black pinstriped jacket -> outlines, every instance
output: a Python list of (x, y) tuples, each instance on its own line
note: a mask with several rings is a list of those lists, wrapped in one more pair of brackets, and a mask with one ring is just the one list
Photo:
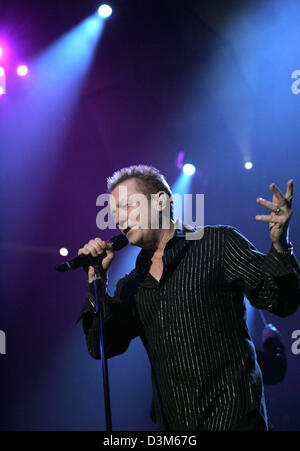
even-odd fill
[[(151, 363), (153, 379), (154, 402), (159, 430), (226, 430), (236, 426), (250, 411), (258, 409), (265, 421), (266, 417), (261, 370), (257, 363), (255, 350), (246, 326), (244, 294), (254, 307), (267, 310), (282, 317), (288, 316), (297, 310), (300, 300), (299, 276), (300, 270), (295, 257), (281, 257), (272, 246), (267, 255), (261, 253), (235, 228), (223, 225), (204, 227), (203, 239), (197, 240), (186, 239), (187, 227), (176, 231), (174, 237), (169, 240), (164, 250), (163, 261), (164, 268), (161, 280), (149, 283), (150, 262), (142, 249), (138, 256), (135, 269), (118, 281), (113, 298), (107, 295), (105, 302), (105, 314), (104, 333), (105, 351), (108, 358), (125, 352), (132, 338), (140, 336), (144, 344)], [(94, 298), (91, 284), (89, 294), (77, 321), (82, 318), (88, 351), (92, 357), (99, 359), (99, 318), (92, 305)]]

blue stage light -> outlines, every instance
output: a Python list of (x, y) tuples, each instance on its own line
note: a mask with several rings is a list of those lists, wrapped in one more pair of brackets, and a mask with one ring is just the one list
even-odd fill
[(250, 161), (246, 161), (244, 165), (245, 169), (249, 170), (252, 169), (253, 165), (254, 164)]
[(196, 169), (194, 165), (192, 164), (186, 163), (185, 165), (184, 163), (183, 170), (184, 174), (188, 175), (189, 176), (193, 175), (195, 173)]
[(103, 18), (107, 18), (111, 16), (112, 12), (112, 8), (108, 5), (107, 4), (103, 4), (99, 7), (98, 12), (98, 14)]

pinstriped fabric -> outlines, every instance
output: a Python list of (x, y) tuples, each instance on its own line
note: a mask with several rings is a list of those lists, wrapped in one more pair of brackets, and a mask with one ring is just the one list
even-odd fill
[[(165, 271), (159, 284), (152, 277), (152, 286), (148, 278), (141, 284), (136, 299), (136, 308), (143, 327), (143, 340), (147, 349), (159, 389), (164, 414), (169, 427), (174, 430), (193, 429), (199, 428), (214, 430), (228, 429), (238, 423), (248, 412), (257, 408), (263, 408), (264, 403), (261, 374), (255, 360), (255, 350), (250, 340), (245, 321), (244, 291), (248, 291), (251, 299), (255, 304), (255, 298), (251, 297), (252, 292), (262, 279), (262, 274), (258, 269), (258, 264), (263, 262), (265, 256), (259, 253), (236, 231), (225, 228), (205, 227), (204, 239), (197, 242), (175, 241), (165, 248), (164, 263)], [(267, 280), (263, 289), (264, 300), (277, 301), (269, 298), (272, 293), (272, 280)], [(168, 272), (168, 265), (172, 265), (176, 261), (175, 268)], [(254, 252), (250, 259), (249, 252)]]
[[(234, 228), (227, 226), (206, 226), (202, 240), (192, 241), (175, 235), (167, 244), (163, 255), (164, 271), (159, 283), (144, 269), (150, 266), (142, 250), (137, 260), (137, 266), (142, 274), (132, 300), (132, 306), (139, 324), (139, 333), (149, 356), (159, 395), (163, 416), (170, 430), (225, 430), (233, 428), (252, 410), (257, 409), (265, 416), (264, 398), (261, 372), (257, 364), (255, 350), (248, 333), (245, 318), (244, 292), (254, 307), (263, 308), (281, 316), (293, 313), (299, 305), (299, 279), (296, 274), (299, 269), (296, 262), (279, 256), (272, 247), (268, 255), (260, 254), (249, 241)], [(118, 354), (118, 344), (110, 354)], [(135, 276), (134, 270), (124, 282)], [(289, 298), (285, 299), (285, 291), (289, 289)], [(128, 337), (137, 335), (128, 330)]]
[[(190, 243), (186, 241), (178, 242), (165, 251), (165, 267), (176, 259), (178, 263), (171, 274), (166, 273), (155, 289), (140, 287), (136, 300), (136, 306), (144, 331), (143, 341), (146, 345), (158, 386), (165, 417), (170, 428), (174, 430), (195, 429), (200, 427), (210, 429), (221, 429), (237, 422), (240, 416), (261, 403), (257, 398), (251, 407), (245, 403), (244, 409), (236, 409), (233, 401), (237, 393), (244, 391), (239, 387), (231, 387), (234, 377), (238, 383), (244, 368), (240, 356), (245, 354), (243, 346), (237, 347), (234, 342), (236, 334), (232, 333), (232, 338), (228, 340), (228, 329), (232, 328), (231, 324), (232, 318), (227, 310), (226, 296), (221, 282), (223, 278), (222, 269), (222, 254), (224, 247), (224, 233), (211, 233), (215, 230), (206, 229), (203, 241)], [(249, 385), (249, 380), (242, 380), (241, 386)], [(239, 407), (243, 402), (243, 398), (240, 394)], [(238, 416), (234, 418), (236, 411)]]

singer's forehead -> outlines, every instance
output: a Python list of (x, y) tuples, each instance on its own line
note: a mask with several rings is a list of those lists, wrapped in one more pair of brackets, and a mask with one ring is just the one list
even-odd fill
[(114, 188), (111, 193), (114, 199), (111, 199), (111, 203), (115, 203), (115, 204), (117, 208), (125, 202), (123, 201), (127, 201), (128, 199), (132, 194), (141, 193), (141, 189), (138, 186), (135, 179), (131, 178), (121, 183)]

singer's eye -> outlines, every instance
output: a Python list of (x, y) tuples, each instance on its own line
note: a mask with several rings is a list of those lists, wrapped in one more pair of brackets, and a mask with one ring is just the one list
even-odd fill
[(133, 201), (129, 201), (127, 205), (130, 206), (138, 206), (136, 205), (140, 203), (139, 202)]
[(129, 203), (127, 202), (125, 203), (121, 205), (120, 204), (120, 209), (125, 210), (126, 210), (129, 205)]
[(130, 207), (134, 207), (138, 205), (140, 203), (138, 202), (133, 200), (129, 200), (125, 205), (120, 208), (128, 209), (126, 208)]

